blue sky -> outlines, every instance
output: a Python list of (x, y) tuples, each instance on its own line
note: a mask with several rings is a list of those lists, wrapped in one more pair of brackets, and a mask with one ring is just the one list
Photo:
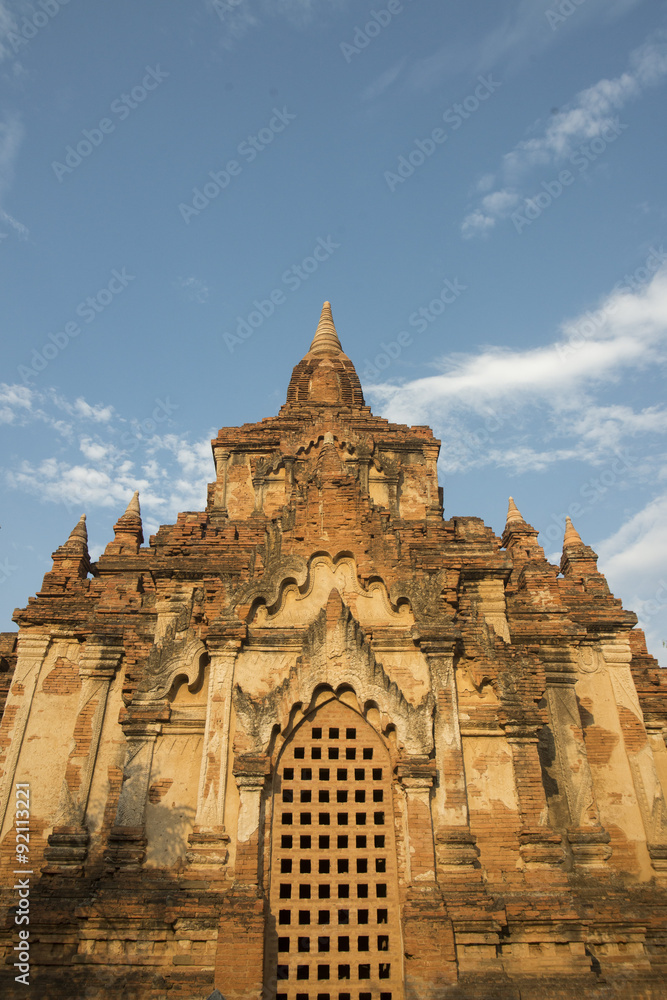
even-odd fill
[(233, 0), (131, 3), (127, 0), (0, 0), (0, 271), (2, 286), (0, 629), (12, 629), (11, 613), (39, 589), (51, 555), (85, 511), (93, 557), (103, 550), (134, 489), (140, 490), (146, 536), (181, 510), (202, 510), (213, 469), (209, 441), (218, 428), (273, 415), (283, 403), (292, 367), (307, 350), (324, 299), (331, 299), (338, 332), (375, 412), (403, 422), (431, 425), (443, 443), (440, 466), (447, 515), (478, 515), (501, 534), (510, 493), (554, 561), (560, 553), (565, 513), (596, 552), (614, 593), (639, 614), (654, 656), (667, 652), (667, 412), (663, 385), (667, 352), (667, 199), (665, 194), (667, 59), (667, 7), (662, 0), (529, 0), (453, 3), (440, 0)]

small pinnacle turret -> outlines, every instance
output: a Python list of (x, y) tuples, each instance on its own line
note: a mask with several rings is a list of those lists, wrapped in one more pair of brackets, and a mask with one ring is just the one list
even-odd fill
[(564, 537), (564, 547), (576, 546), (583, 546), (583, 542), (579, 534), (575, 528), (569, 516), (566, 516), (566, 527)]
[(130, 515), (135, 515), (139, 518), (141, 515), (139, 499), (139, 492), (135, 491), (127, 507), (125, 512), (125, 516)]
[(42, 585), (42, 593), (60, 592), (76, 585), (75, 581), (80, 581), (86, 578), (91, 566), (88, 548), (88, 538), (86, 524), (86, 515), (83, 514), (68, 536), (67, 541), (63, 544), (52, 554), (53, 564), (51, 571), (46, 573)]
[(114, 540), (108, 544), (105, 550), (105, 555), (118, 555), (128, 552), (137, 552), (144, 540), (138, 490), (135, 491), (124, 513), (114, 525)]
[(509, 498), (506, 522), (502, 537), (502, 545), (518, 559), (544, 559), (543, 549), (537, 544), (538, 531), (525, 521), (523, 516), (514, 501), (513, 496)]
[(519, 522), (525, 523), (523, 517), (520, 512), (515, 503), (513, 497), (510, 496), (509, 499), (507, 516), (506, 521), (506, 526), (509, 526), (514, 523)]
[(592, 548), (586, 545), (575, 528), (569, 516), (566, 516), (566, 523), (560, 567), (560, 571), (566, 576), (577, 576), (583, 579), (596, 581), (596, 586), (603, 584), (603, 590), (608, 593), (608, 588), (603, 576), (597, 569), (597, 555)]
[(69, 536), (66, 544), (68, 548), (72, 548), (74, 546), (81, 547), (82, 545), (87, 549), (88, 537), (86, 523), (86, 515), (82, 514), (79, 520), (71, 532)]

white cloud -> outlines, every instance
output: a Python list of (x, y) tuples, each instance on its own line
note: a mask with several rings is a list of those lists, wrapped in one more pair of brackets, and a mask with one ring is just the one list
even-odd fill
[[(133, 491), (140, 490), (146, 532), (155, 530), (159, 524), (185, 509), (203, 509), (206, 502), (206, 486), (215, 476), (210, 443), (212, 428), (202, 439), (192, 441), (189, 436), (168, 431), (170, 421), (166, 414), (160, 424), (166, 432), (157, 434), (155, 421), (138, 422), (124, 417), (111, 406), (88, 403), (82, 396), (73, 401), (53, 391), (39, 391), (30, 387), (0, 385), (0, 422), (25, 426), (41, 424), (39, 446), (53, 453), (42, 459), (22, 459), (1, 471), (7, 487), (38, 497), (43, 502), (64, 503), (73, 515), (101, 507), (122, 513)], [(49, 441), (48, 430), (60, 436), (59, 442)], [(70, 422), (63, 422), (59, 415), (65, 412)]]
[(630, 54), (628, 69), (617, 78), (601, 80), (577, 94), (572, 104), (553, 116), (537, 136), (521, 141), (503, 157), (499, 173), (502, 179), (502, 187), (483, 198), (480, 204), (465, 216), (461, 228), (464, 238), (488, 234), (498, 220), (506, 219), (519, 200), (519, 186), (527, 175), (539, 168), (558, 167), (575, 155), (582, 145), (594, 138), (620, 134), (617, 114), (629, 101), (640, 97), (644, 90), (663, 82), (667, 73), (667, 32), (660, 30)]
[(111, 420), (115, 410), (112, 406), (90, 405), (84, 398), (80, 397), (75, 400), (73, 410), (83, 418), (92, 420), (95, 422), (107, 423)]
[[(549, 464), (573, 457), (599, 462), (639, 435), (664, 434), (667, 430), (667, 408), (656, 403), (637, 410), (626, 404), (605, 404), (596, 398), (606, 387), (633, 373), (667, 361), (667, 264), (663, 264), (648, 284), (634, 292), (615, 291), (604, 300), (597, 312), (568, 320), (561, 328), (559, 340), (544, 346), (519, 351), (490, 345), (476, 354), (447, 355), (437, 361), (440, 373), (401, 384), (387, 383), (365, 387), (367, 395), (382, 405), (384, 415), (400, 423), (433, 424), (447, 441), (443, 461), (449, 470), (492, 463), (519, 471), (544, 468)], [(539, 420), (541, 441), (561, 439), (551, 447), (534, 449), (535, 422)], [(483, 422), (482, 433), (471, 430), (471, 414)], [(503, 443), (496, 448), (488, 446), (498, 432)], [(578, 340), (570, 339), (573, 330), (582, 332)]]
[(92, 461), (97, 462), (108, 457), (111, 452), (111, 446), (103, 443), (94, 441), (88, 437), (84, 436), (80, 438), (79, 445), (81, 451), (86, 458)]
[(15, 423), (17, 416), (24, 417), (31, 413), (33, 401), (33, 392), (29, 387), (22, 385), (9, 385), (5, 383), (0, 383), (0, 423)]
[(655, 656), (665, 653), (661, 643), (667, 639), (667, 493), (651, 500), (645, 507), (630, 518), (614, 534), (597, 545), (600, 569), (605, 575), (612, 591), (623, 599), (624, 606), (635, 611), (639, 619), (639, 625), (646, 633), (649, 651)]
[[(494, 227), (498, 219), (506, 217), (518, 202), (518, 196), (516, 192), (505, 189), (500, 189), (484, 197), (481, 202), (481, 206), (465, 217), (461, 229), (464, 238), (470, 238), (474, 236), (485, 235)], [(493, 176), (488, 174), (486, 179)]]
[[(613, 535), (598, 545), (599, 555), (605, 562), (607, 574), (617, 580), (632, 580), (637, 582), (640, 589), (646, 590), (646, 580), (654, 575), (667, 574), (667, 493), (650, 501), (643, 509), (633, 516)], [(644, 598), (648, 599), (649, 595), (644, 591)]]
[(473, 237), (486, 235), (496, 225), (496, 219), (490, 216), (485, 214), (479, 209), (475, 209), (474, 211), (467, 215), (463, 221), (461, 229), (463, 237), (467, 239)]
[(516, 193), (508, 190), (501, 189), (486, 196), (482, 199), (482, 207), (484, 211), (496, 214), (505, 212), (514, 207), (518, 199)]

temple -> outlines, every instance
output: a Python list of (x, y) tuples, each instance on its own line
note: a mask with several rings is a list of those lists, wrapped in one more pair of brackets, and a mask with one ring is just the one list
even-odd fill
[(648, 652), (635, 615), (611, 594), (593, 552), (568, 520), (560, 566), (549, 564), (533, 529), (511, 498), (502, 538), (475, 516), (445, 516), (437, 469), (439, 442), (428, 427), (397, 425), (372, 414), (326, 303), (309, 350), (294, 369), (279, 416), (220, 431), (212, 443), (215, 472), (204, 511), (183, 513), (144, 543), (139, 495), (133, 495), (100, 559), (91, 562), (84, 515), (57, 551), (40, 590), (15, 617), (20, 632), (0, 636), (0, 945), (2, 997), (152, 1000), (608, 1000), (667, 998), (667, 679)]

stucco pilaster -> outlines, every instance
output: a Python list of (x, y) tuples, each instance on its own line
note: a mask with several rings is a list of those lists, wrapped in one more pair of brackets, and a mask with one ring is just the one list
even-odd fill
[(459, 722), (458, 698), (454, 673), (454, 660), (453, 643), (446, 640), (421, 642), (421, 648), (428, 662), (432, 689), (435, 701), (434, 736), (436, 772), (436, 783), (431, 804), (438, 864), (448, 866), (473, 865), (479, 856), (470, 828), (461, 734)]
[(240, 641), (231, 640), (219, 648), (210, 650), (209, 684), (206, 723), (194, 830), (189, 838), (190, 848), (186, 856), (188, 861), (203, 864), (224, 864), (228, 855), (227, 848), (230, 838), (225, 826), (225, 803), (229, 762), (229, 744), (232, 704), (232, 690), (236, 657), (241, 646)]
[(156, 740), (161, 731), (161, 723), (151, 721), (134, 721), (123, 725), (128, 744), (123, 772), (123, 778), (114, 825), (110, 833), (105, 859), (116, 868), (139, 868), (145, 859), (146, 850), (145, 821), (146, 807), (153, 755)]
[(85, 818), (98, 751), (110, 685), (115, 675), (122, 653), (122, 646), (89, 640), (86, 644), (79, 663), (79, 676), (83, 679), (69, 754), (53, 829), (45, 855), (48, 865), (46, 871), (76, 869), (85, 859), (87, 853), (88, 835)]
[(266, 756), (254, 755), (241, 755), (235, 759), (233, 771), (239, 794), (240, 801), (236, 834), (235, 885), (258, 887), (262, 877), (260, 870), (259, 845), (263, 843), (262, 818), (262, 795), (269, 770), (269, 761)]
[(567, 649), (555, 648), (547, 651), (545, 670), (546, 689), (545, 694), (557, 760), (558, 774), (569, 814), (567, 836), (575, 865), (587, 867), (603, 864), (611, 854), (609, 834), (603, 829), (587, 753), (575, 687), (577, 679), (577, 669)]
[(18, 640), (18, 656), (12, 684), (3, 716), (0, 731), (5, 739), (9, 741), (0, 784), (0, 830), (4, 830), (5, 819), (15, 777), (35, 691), (43, 664), (52, 641), (51, 636), (38, 633), (20, 633)]
[(647, 847), (653, 869), (659, 876), (667, 876), (667, 807), (651, 745), (647, 732), (635, 685), (630, 670), (631, 651), (627, 640), (602, 643), (602, 652), (609, 674), (634, 787), (645, 831)]

